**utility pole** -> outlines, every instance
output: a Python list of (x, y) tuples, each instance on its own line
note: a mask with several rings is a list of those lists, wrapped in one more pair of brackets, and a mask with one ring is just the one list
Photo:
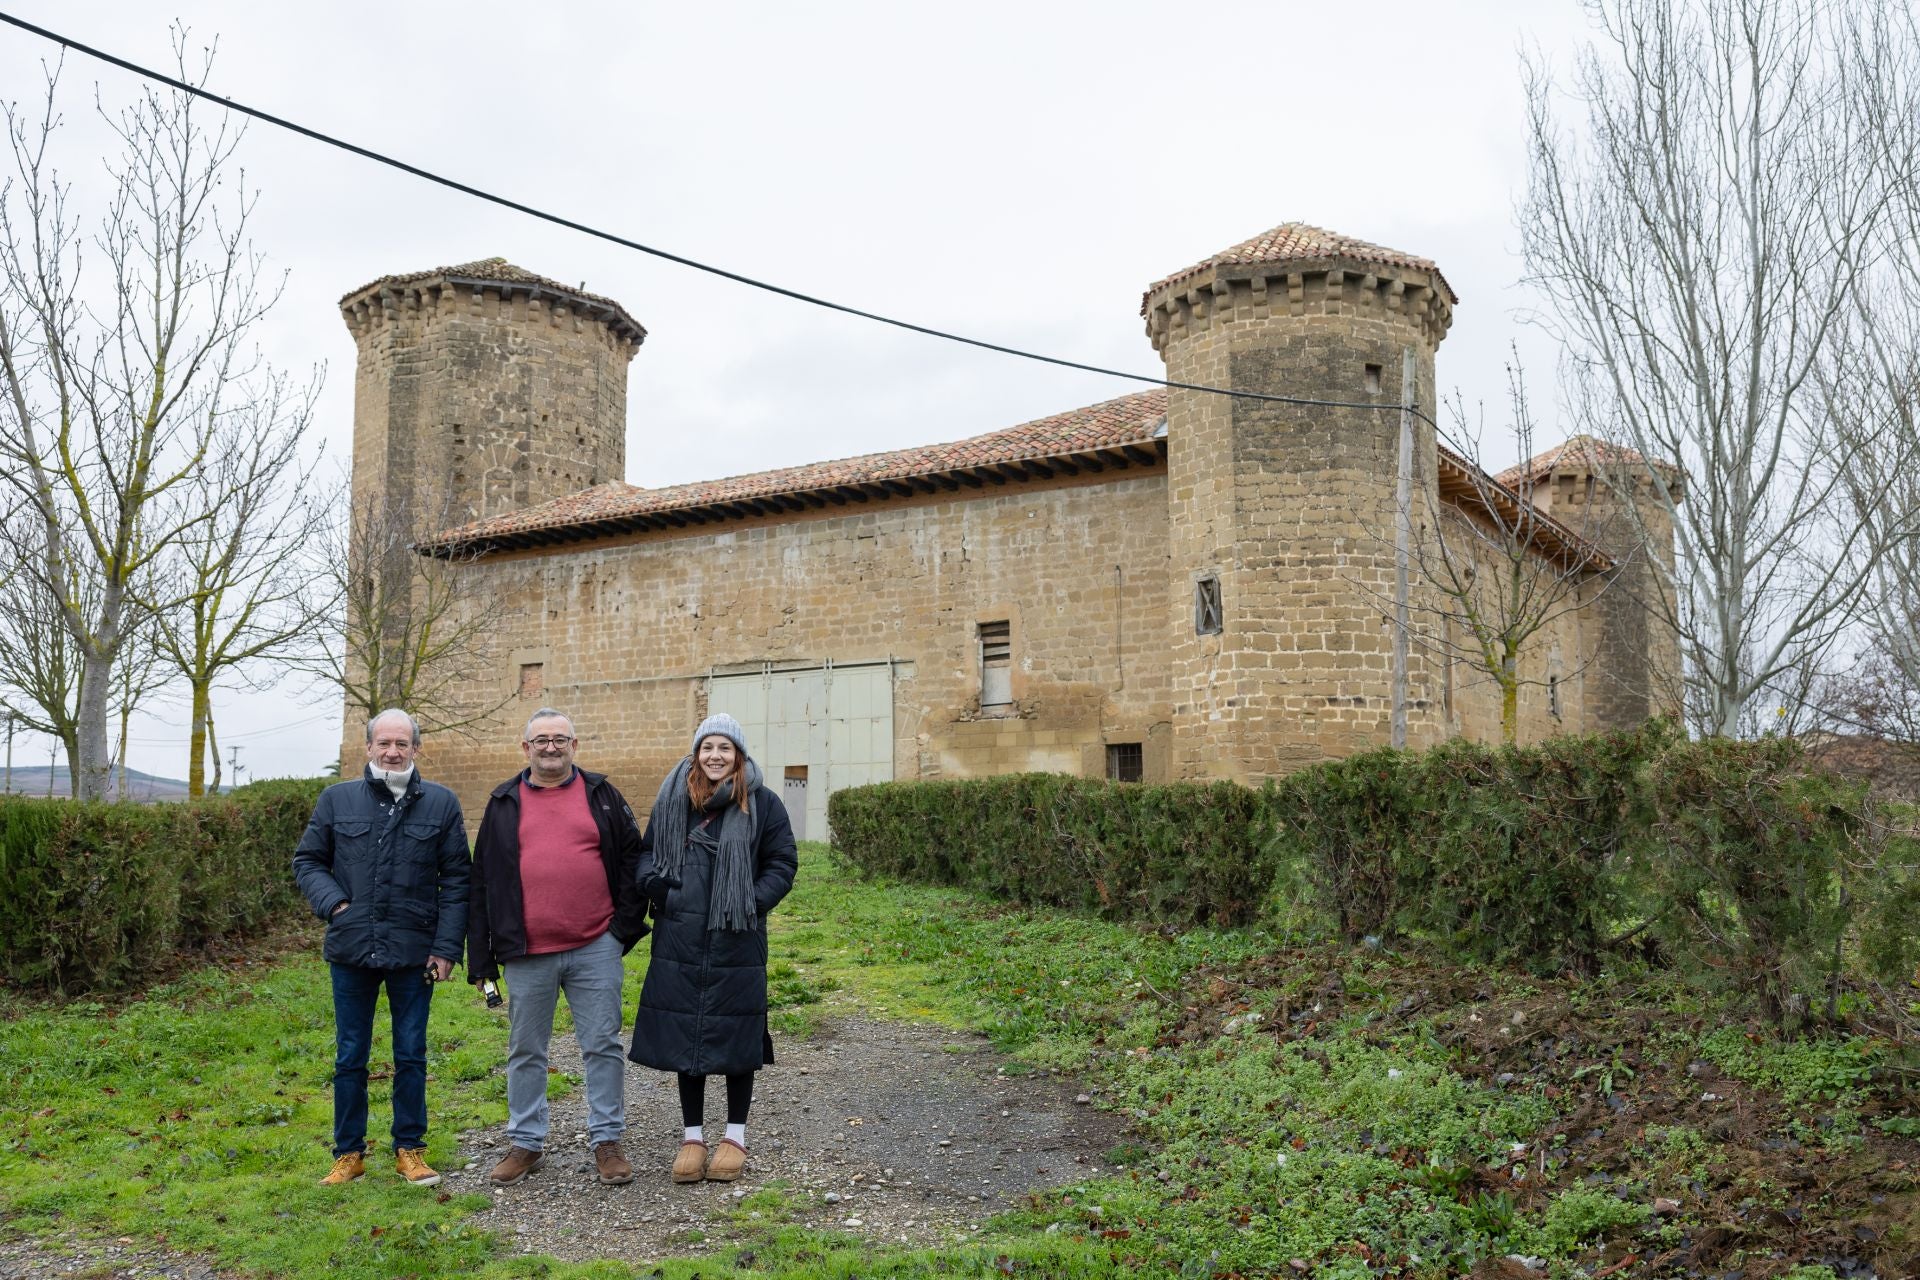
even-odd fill
[(53, 783), (55, 762), (57, 758), (58, 744), (57, 740), (49, 747), (49, 760), (47, 786), (47, 798), (53, 798)]
[(5, 714), (6, 726), (5, 794), (12, 794), (13, 748), (13, 744), (15, 729), (15, 717), (13, 712), (7, 710)]
[(1396, 533), (1395, 606), (1392, 671), (1391, 746), (1404, 749), (1407, 741), (1407, 713), (1409, 646), (1409, 570), (1411, 531), (1411, 505), (1415, 361), (1411, 345), (1403, 348), (1402, 408), (1399, 418), (1399, 429), (1395, 527)]
[(234, 743), (230, 748), (229, 771), (231, 780), (228, 784), (229, 790), (239, 785), (240, 767), (237, 762), (238, 751), (242, 748)]

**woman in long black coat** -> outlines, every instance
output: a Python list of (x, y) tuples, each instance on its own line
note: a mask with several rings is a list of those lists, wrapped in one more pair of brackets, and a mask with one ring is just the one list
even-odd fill
[[(637, 875), (654, 911), (651, 951), (629, 1057), (641, 1065), (677, 1072), (685, 1133), (672, 1168), (675, 1182), (734, 1181), (741, 1175), (746, 1157), (746, 1125), (756, 1071), (775, 1060), (768, 1028), (766, 916), (789, 892), (797, 867), (796, 847), (786, 809), (749, 756), (742, 728), (734, 718), (721, 712), (707, 718), (693, 737), (693, 752), (674, 769), (660, 787), (643, 841)], [(727, 1080), (727, 1135), (709, 1151), (703, 1128), (706, 1076), (720, 1074)]]

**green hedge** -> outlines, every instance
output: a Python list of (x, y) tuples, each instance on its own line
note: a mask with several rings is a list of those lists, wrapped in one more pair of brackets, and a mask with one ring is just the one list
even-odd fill
[(1853, 965), (1884, 981), (1909, 971), (1920, 950), (1920, 854), (1910, 828), (1897, 832), (1859, 789), (1805, 770), (1791, 742), (1688, 741), (1666, 722), (1631, 733), (1563, 738), (1520, 749), (1456, 741), (1422, 752), (1379, 750), (1300, 771), (1257, 790), (1232, 784), (1123, 785), (1047, 774), (872, 786), (835, 792), (829, 811), (836, 846), (855, 864), (873, 872), (994, 892), (1013, 898), (1171, 924), (1311, 923), (1349, 938), (1420, 936), (1459, 961), (1516, 964), (1542, 971), (1594, 969), (1623, 938), (1645, 935), (1669, 956), (1755, 994), (1776, 1016)]
[(65, 993), (128, 987), (178, 953), (255, 927), (296, 902), (290, 857), (325, 781), (258, 782), (227, 796), (188, 802), (143, 805), (9, 797), (0, 800), (0, 970), (11, 983)]

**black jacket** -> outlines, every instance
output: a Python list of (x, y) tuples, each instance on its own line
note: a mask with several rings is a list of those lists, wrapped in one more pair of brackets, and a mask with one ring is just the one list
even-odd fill
[[(399, 801), (369, 767), (361, 778), (325, 788), (292, 858), (296, 883), (314, 911), (328, 925), (323, 953), (329, 962), (372, 968), (423, 968), (431, 955), (458, 962), (467, 925), (470, 869), (463, 817), (456, 795), (445, 786), (421, 780), (417, 768)], [(342, 901), (351, 904), (336, 916), (333, 911)]]
[[(788, 894), (797, 869), (796, 847), (786, 810), (780, 798), (763, 784), (750, 797), (759, 829), (754, 850), (754, 899), (759, 917), (750, 931), (709, 931), (707, 913), (713, 857), (691, 848), (681, 868), (682, 883), (654, 913), (654, 934), (629, 1059), (652, 1068), (696, 1074), (740, 1074), (774, 1062), (767, 1026), (767, 914)], [(653, 870), (652, 822), (642, 848), (640, 874), (643, 879)]]
[[(523, 957), (527, 947), (519, 845), (520, 787), (526, 776), (525, 770), (497, 786), (490, 795), (475, 841), (473, 895), (468, 938), (469, 981), (476, 982), (499, 976), (498, 963)], [(637, 822), (626, 800), (604, 775), (577, 768), (577, 782), (587, 788), (589, 808), (599, 832), (600, 851), (614, 908), (610, 930), (626, 951), (647, 933), (645, 900), (639, 890), (636, 875), (641, 845)]]

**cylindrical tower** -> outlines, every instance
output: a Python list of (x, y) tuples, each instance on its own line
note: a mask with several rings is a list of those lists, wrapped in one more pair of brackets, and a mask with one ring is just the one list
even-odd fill
[(624, 480), (627, 368), (646, 332), (618, 303), (535, 275), (496, 257), (459, 266), (382, 278), (345, 296), (339, 306), (357, 344), (352, 491), (358, 507), (380, 499), (423, 531), (531, 506), (604, 482)]
[[(1379, 403), (1382, 409), (1301, 406), (1172, 389), (1168, 417), (1172, 612), (1171, 688), (1175, 776), (1257, 779), (1388, 742), (1393, 710), (1393, 617), (1396, 495), (1404, 357), (1411, 350), (1416, 404), (1433, 414), (1435, 350), (1447, 331), (1456, 298), (1434, 263), (1301, 224), (1285, 224), (1158, 282), (1142, 298), (1146, 327), (1172, 381), (1320, 400)], [(1417, 643), (1411, 646), (1407, 709), (1410, 744), (1443, 737), (1436, 674)], [(1412, 511), (1430, 510), (1437, 465), (1432, 426), (1413, 421)], [(1414, 621), (1419, 621), (1420, 583), (1413, 579)]]

